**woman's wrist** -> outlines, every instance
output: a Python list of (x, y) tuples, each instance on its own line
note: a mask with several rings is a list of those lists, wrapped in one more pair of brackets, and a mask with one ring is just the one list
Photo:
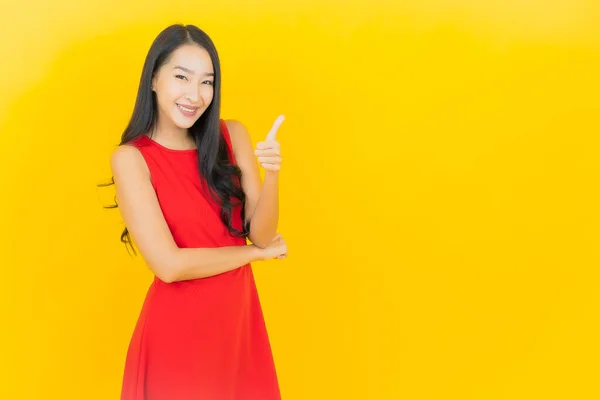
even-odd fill
[(262, 261), (263, 259), (263, 249), (253, 244), (247, 245), (250, 246), (251, 256), (253, 261)]

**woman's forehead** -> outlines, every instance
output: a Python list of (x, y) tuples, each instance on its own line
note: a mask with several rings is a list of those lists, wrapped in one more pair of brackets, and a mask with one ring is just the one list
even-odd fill
[(213, 68), (212, 61), (208, 52), (199, 46), (195, 45), (184, 45), (175, 50), (171, 56), (169, 61), (167, 64), (171, 70), (177, 67), (183, 71), (192, 74), (204, 74), (213, 72)]

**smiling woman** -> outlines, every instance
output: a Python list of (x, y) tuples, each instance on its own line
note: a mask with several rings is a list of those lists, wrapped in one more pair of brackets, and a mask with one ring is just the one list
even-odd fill
[[(133, 239), (155, 277), (149, 289), (129, 346), (125, 367), (121, 400), (217, 399), (224, 400), (260, 399), (271, 400), (280, 399), (279, 387), (267, 332), (250, 263), (254, 261), (285, 257), (287, 250), (286, 242), (276, 233), (278, 216), (277, 184), (280, 155), (274, 132), (261, 144), (259, 161), (269, 170), (263, 186), (248, 133), (240, 122), (220, 120), (220, 68), (217, 52), (211, 39), (195, 26), (172, 25), (161, 32), (152, 45), (145, 61), (133, 115), (111, 160), (119, 208), (127, 228), (122, 235), (122, 240), (133, 247)], [(254, 244), (246, 244), (247, 236)]]
[[(156, 96), (160, 111), (166, 116), (171, 117), (160, 121), (163, 126), (173, 124), (183, 127), (194, 123), (211, 104), (214, 93), (214, 73), (210, 54), (204, 48), (194, 44), (185, 44), (174, 51), (169, 62), (164, 65), (152, 79), (152, 90)], [(199, 70), (197, 72), (179, 64), (193, 64)], [(161, 126), (156, 126), (155, 130), (161, 130)], [(173, 109), (173, 105), (177, 106), (178, 111)], [(162, 131), (169, 131), (169, 129), (162, 129)]]

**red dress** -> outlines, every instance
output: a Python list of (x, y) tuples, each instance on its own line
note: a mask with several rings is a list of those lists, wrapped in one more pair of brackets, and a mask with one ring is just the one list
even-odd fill
[[(122, 385), (121, 400), (280, 400), (280, 393), (273, 358), (251, 266), (247, 264), (231, 271), (206, 278), (166, 283), (155, 277), (149, 288), (128, 348)], [(245, 239), (230, 236), (220, 217), (218, 203), (203, 195), (198, 167), (198, 158), (195, 150), (173, 150), (162, 146), (143, 134), (131, 142), (142, 154), (149, 168), (153, 185), (166, 221), (178, 246), (196, 248), (246, 245)], [(221, 121), (222, 136), (227, 144), (230, 159), (234, 161), (230, 138), (225, 123)], [(241, 228), (241, 208), (232, 213), (236, 227)]]

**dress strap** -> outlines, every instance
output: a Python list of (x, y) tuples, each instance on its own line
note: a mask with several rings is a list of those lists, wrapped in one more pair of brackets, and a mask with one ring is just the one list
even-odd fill
[(227, 145), (229, 157), (231, 163), (235, 164), (235, 159), (230, 136), (226, 123), (222, 118), (220, 121), (221, 132), (223, 137), (224, 138)]

